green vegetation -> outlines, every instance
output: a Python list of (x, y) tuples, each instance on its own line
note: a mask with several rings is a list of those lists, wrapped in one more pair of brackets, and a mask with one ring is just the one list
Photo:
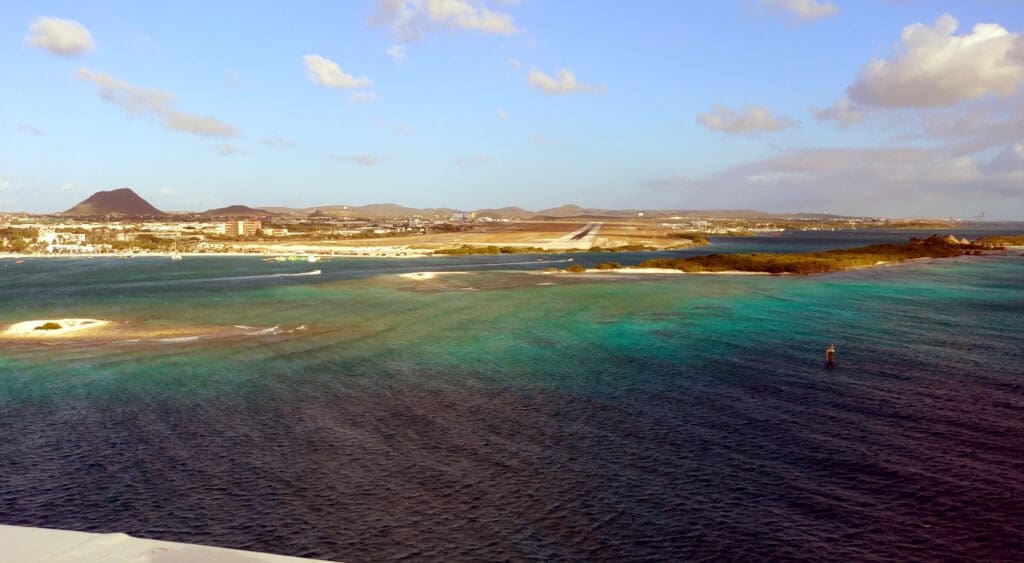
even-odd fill
[[(27, 251), (32, 243), (28, 241), (35, 241), (38, 235), (38, 230), (34, 228), (25, 228), (9, 227), (0, 230), (0, 249), (10, 252), (18, 253)], [(6, 239), (6, 245), (1, 243)]]
[(614, 270), (621, 269), (622, 265), (617, 262), (608, 262), (604, 263), (600, 263), (595, 266), (597, 270)]
[(981, 245), (958, 245), (936, 235), (925, 239), (912, 238), (908, 244), (881, 244), (849, 249), (842, 249), (813, 253), (775, 254), (716, 254), (683, 258), (658, 258), (642, 262), (639, 267), (676, 269), (688, 272), (711, 272), (732, 271), (804, 274), (826, 273), (876, 265), (881, 262), (890, 263), (919, 258), (932, 258), (961, 256), (966, 252), (979, 251), (988, 248)]
[[(584, 252), (627, 252), (644, 251), (659, 250), (661, 249), (640, 244), (629, 244), (616, 247), (611, 247), (607, 248), (599, 246), (592, 246)], [(578, 250), (567, 250), (564, 252), (574, 252)]]
[(573, 273), (582, 273), (586, 271), (586, 268), (579, 263), (575, 263), (565, 270)]
[(709, 239), (704, 235), (696, 233), (672, 233), (668, 236), (672, 238), (682, 239), (691, 241), (691, 246), (705, 246), (710, 244)]
[(433, 252), (434, 254), (451, 255), (474, 255), (497, 254), (516, 254), (539, 253), (550, 252), (538, 247), (516, 247), (504, 246), (500, 247), (492, 246), (476, 246), (464, 245), (459, 248), (440, 249)]
[(33, 330), (59, 330), (63, 328), (59, 323), (53, 322), (47, 322), (43, 324), (35, 327)]

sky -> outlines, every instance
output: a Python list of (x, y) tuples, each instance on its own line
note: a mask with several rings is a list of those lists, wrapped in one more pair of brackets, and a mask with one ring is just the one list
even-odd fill
[(95, 191), (128, 186), (162, 210), (201, 210), (235, 204), (300, 207), (391, 202), (414, 207), (486, 208), (513, 205), (535, 210), (564, 204), (623, 209), (752, 209), (898, 217), (1024, 219), (1024, 0), (723, 0), (719, 2), (510, 0), (430, 0), (102, 2), (71, 0), (0, 2), (0, 211), (56, 212), (69, 208)]

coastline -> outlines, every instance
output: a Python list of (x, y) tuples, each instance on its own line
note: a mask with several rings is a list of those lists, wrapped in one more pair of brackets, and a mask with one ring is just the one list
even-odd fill
[(364, 253), (361, 248), (360, 253), (312, 252), (299, 251), (295, 252), (185, 252), (151, 252), (123, 255), (111, 253), (105, 254), (61, 254), (39, 253), (28, 254), (12, 253), (0, 253), (0, 260), (53, 259), (59, 258), (70, 259), (89, 259), (112, 258), (130, 259), (135, 258), (170, 258), (174, 256), (185, 258), (218, 257), (256, 257), (263, 258), (283, 256), (301, 258), (314, 257), (318, 259), (343, 258), (420, 258), (438, 256), (428, 252), (401, 250), (394, 251), (376, 248), (370, 251), (368, 247)]

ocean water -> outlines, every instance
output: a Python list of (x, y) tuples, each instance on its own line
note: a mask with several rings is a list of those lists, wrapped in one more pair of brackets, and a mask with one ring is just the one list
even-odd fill
[[(129, 329), (227, 327), (225, 334), (186, 338), (110, 338), (41, 343), (0, 342), (0, 523), (106, 532), (338, 560), (504, 560), (881, 559), (1020, 560), (1024, 554), (1024, 260), (1017, 251), (1004, 256), (964, 257), (812, 277), (733, 276), (591, 277), (537, 274), (561, 260), (637, 262), (642, 254), (334, 260), (317, 264), (261, 262), (259, 258), (95, 259), (0, 260), (0, 325), (32, 318), (106, 317)], [(720, 241), (696, 253), (741, 248), (787, 251), (837, 246), (831, 234)], [(464, 271), (419, 283), (396, 274), (420, 271)], [(823, 349), (836, 343), (837, 367), (824, 369)], [(881, 236), (853, 233), (851, 244)], [(320, 276), (281, 276), (318, 268)]]

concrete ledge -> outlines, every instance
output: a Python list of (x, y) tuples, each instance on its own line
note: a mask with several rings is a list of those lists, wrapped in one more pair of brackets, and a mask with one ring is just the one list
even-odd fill
[(105, 534), (0, 525), (0, 563), (69, 563), (73, 562), (138, 563), (294, 563), (314, 561), (309, 559), (173, 542), (135, 538), (123, 533)]

